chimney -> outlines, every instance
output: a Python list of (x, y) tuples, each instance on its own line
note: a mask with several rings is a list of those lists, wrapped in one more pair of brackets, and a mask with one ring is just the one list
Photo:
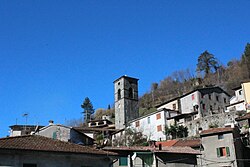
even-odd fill
[(54, 121), (53, 120), (49, 120), (49, 125), (54, 125)]
[(159, 144), (159, 150), (162, 150), (162, 144)]

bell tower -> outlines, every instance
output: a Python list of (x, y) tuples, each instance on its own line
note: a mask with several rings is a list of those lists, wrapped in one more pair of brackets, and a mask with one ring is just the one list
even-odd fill
[(114, 81), (114, 86), (115, 106), (115, 128), (118, 129), (122, 129), (126, 127), (128, 122), (139, 117), (138, 95), (138, 79), (130, 77), (129, 77), (125, 75), (119, 78)]

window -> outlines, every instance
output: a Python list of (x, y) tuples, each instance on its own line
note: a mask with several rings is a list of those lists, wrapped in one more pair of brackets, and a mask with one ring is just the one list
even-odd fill
[(122, 90), (118, 89), (118, 100), (122, 99), (121, 98), (121, 91)]
[(224, 139), (224, 138), (223, 134), (219, 134), (218, 137), (219, 140)]
[(158, 113), (156, 116), (156, 120), (161, 119), (161, 113)]
[(219, 96), (216, 96), (216, 100), (219, 101)]
[(226, 103), (226, 98), (224, 98), (224, 103)]
[(211, 94), (209, 94), (209, 100), (211, 100)]
[(173, 104), (173, 110), (176, 110), (176, 104)]
[(138, 121), (136, 122), (135, 123), (136, 127), (139, 127), (140, 126), (140, 122)]
[(162, 127), (163, 126), (159, 125), (157, 127), (157, 132), (162, 131)]
[(129, 88), (129, 98), (133, 98), (133, 89), (131, 88)]
[(150, 117), (148, 117), (147, 120), (148, 124), (150, 124)]
[(206, 110), (205, 104), (202, 104), (203, 111), (204, 110)]
[(240, 90), (239, 93), (239, 95), (242, 95), (242, 90)]
[(226, 157), (230, 156), (230, 154), (229, 147), (219, 147), (221, 148), (216, 148), (217, 152), (217, 157), (225, 157), (228, 156)]
[(193, 93), (192, 95), (192, 100), (194, 100), (195, 99), (195, 95)]
[(23, 166), (24, 167), (37, 167), (37, 165), (35, 164), (28, 164), (24, 163)]
[(126, 157), (120, 157), (119, 160), (119, 166), (128, 166), (128, 158)]
[(210, 107), (210, 111), (213, 111), (213, 108), (211, 104)]

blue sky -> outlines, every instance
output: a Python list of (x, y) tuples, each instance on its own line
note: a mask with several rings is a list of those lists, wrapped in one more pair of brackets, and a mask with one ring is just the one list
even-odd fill
[(104, 108), (113, 103), (113, 81), (122, 75), (126, 75), (139, 78), (139, 94), (141, 95), (149, 90), (152, 82), (158, 82), (175, 71), (188, 68), (194, 71), (197, 63), (197, 58), (203, 51), (207, 50), (213, 54), (224, 64), (234, 58), (239, 59), (247, 42), (250, 42), (250, 24), (249, 20), (250, 12), (250, 1), (214, 1), (207, 1), (203, 0), (189, 1), (159, 0), (155, 1), (141, 0), (135, 1), (107, 0), (77, 0), (73, 1), (43, 0), (32, 1), (2, 0), (0, 4), (0, 121), (0, 137), (6, 136), (8, 132), (8, 126), (15, 124), (25, 124), (25, 119), (22, 114), (29, 113), (28, 124), (38, 124), (47, 125), (50, 119), (62, 124), (67, 120), (80, 118), (82, 110), (79, 106), (87, 95), (91, 100), (95, 109)]

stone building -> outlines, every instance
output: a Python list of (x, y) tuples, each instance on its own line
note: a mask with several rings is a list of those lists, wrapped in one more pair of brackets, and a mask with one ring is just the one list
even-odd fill
[(138, 79), (126, 76), (122, 76), (114, 81), (114, 85), (115, 107), (115, 128), (118, 129), (122, 129), (126, 127), (128, 122), (138, 117), (139, 116), (138, 95)]

